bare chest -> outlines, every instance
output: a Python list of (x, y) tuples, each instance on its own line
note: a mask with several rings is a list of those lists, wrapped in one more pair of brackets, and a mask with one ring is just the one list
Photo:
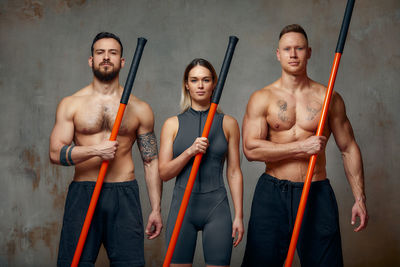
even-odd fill
[(278, 132), (285, 131), (292, 131), (295, 136), (303, 132), (315, 132), (317, 128), (322, 109), (322, 101), (316, 98), (306, 98), (300, 99), (291, 98), (287, 99), (277, 99), (269, 106), (268, 113), (267, 122), (270, 130)]
[[(82, 134), (89, 135), (96, 134), (102, 132), (111, 132), (114, 124), (117, 113), (118, 113), (119, 103), (109, 102), (99, 102), (89, 101), (86, 103), (82, 103), (81, 105), (75, 114), (74, 119), (75, 130)], [(129, 107), (127, 107), (123, 117), (119, 131), (119, 135), (134, 135), (138, 123), (135, 119)]]

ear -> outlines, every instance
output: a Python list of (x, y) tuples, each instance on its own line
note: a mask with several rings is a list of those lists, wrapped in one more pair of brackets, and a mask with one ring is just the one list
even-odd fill
[(91, 55), (88, 60), (88, 64), (92, 69), (93, 65), (93, 58)]
[(121, 68), (123, 68), (125, 64), (125, 58), (121, 58)]
[(278, 61), (280, 61), (280, 52), (278, 47), (276, 50), (276, 56)]
[(308, 52), (307, 59), (309, 59), (311, 57), (312, 51), (311, 47), (308, 47), (308, 51), (306, 52)]

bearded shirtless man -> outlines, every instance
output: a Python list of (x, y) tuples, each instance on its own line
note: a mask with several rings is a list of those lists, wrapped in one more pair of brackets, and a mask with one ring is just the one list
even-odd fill
[(283, 70), (280, 79), (253, 94), (249, 100), (243, 123), (243, 144), (244, 152), (249, 161), (265, 161), (266, 169), (259, 179), (254, 193), (245, 254), (242, 266), (282, 266), (286, 257), (308, 166), (310, 155), (318, 154), (307, 205), (298, 241), (297, 248), (302, 266), (343, 266), (343, 262), (337, 203), (326, 173), (326, 164), (325, 147), (331, 132), (342, 154), (345, 172), (353, 193), (355, 201), (352, 211), (351, 223), (355, 225), (356, 217), (360, 217), (360, 224), (355, 229), (356, 233), (366, 227), (368, 219), (365, 200), (363, 168), (361, 154), (354, 137), (352, 127), (346, 115), (344, 101), (338, 93), (333, 93), (323, 136), (315, 136), (327, 87), (310, 79), (307, 74), (307, 62), (311, 55), (311, 49), (308, 45), (307, 35), (301, 26), (295, 24), (286, 26), (282, 31), (279, 38), (279, 44), (276, 54)]
[(160, 210), (161, 190), (161, 181), (158, 175), (157, 144), (153, 130), (154, 118), (152, 110), (148, 104), (133, 96), (129, 99), (116, 141), (108, 141), (119, 106), (123, 88), (119, 82), (119, 72), (126, 62), (122, 56), (123, 48), (119, 38), (112, 33), (102, 32), (94, 38), (91, 49), (92, 54), (88, 62), (94, 74), (92, 83), (70, 96), (64, 98), (58, 106), (55, 125), (50, 138), (50, 158), (52, 163), (68, 166), (75, 165), (75, 170), (73, 180), (69, 187), (65, 208), (58, 258), (58, 266), (70, 266), (79, 237), (102, 161), (109, 160), (110, 162), (82, 255), (80, 265), (94, 266), (101, 244), (106, 248), (111, 266), (144, 266), (144, 254), (143, 225), (138, 186), (132, 156), (132, 145), (137, 141), (144, 165), (145, 177), (152, 210), (149, 217), (146, 232), (149, 239), (159, 236), (162, 226)]

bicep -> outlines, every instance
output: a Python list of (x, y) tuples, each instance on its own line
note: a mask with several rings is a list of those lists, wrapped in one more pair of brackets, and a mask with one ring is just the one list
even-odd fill
[(149, 106), (145, 106), (141, 111), (140, 109), (139, 125), (137, 131), (137, 143), (142, 159), (144, 163), (149, 163), (158, 156), (157, 141), (154, 131), (154, 116), (152, 111)]
[(65, 101), (62, 101), (57, 109), (56, 118), (55, 124), (50, 137), (50, 149), (57, 149), (62, 146), (71, 144), (74, 134), (74, 129), (73, 116), (69, 112), (67, 104)]
[[(229, 170), (234, 170), (240, 168), (240, 152), (239, 148), (240, 138), (240, 133), (238, 123), (232, 118), (228, 118), (229, 120), (228, 122), (224, 124), (227, 129), (228, 144), (227, 163), (227, 170), (229, 173)], [(225, 118), (224, 121), (225, 123)]]
[(161, 164), (169, 162), (173, 157), (173, 149), (174, 133), (177, 127), (176, 126), (175, 118), (169, 118), (164, 124), (162, 128), (160, 139), (160, 144), (159, 163)]
[(258, 99), (251, 99), (248, 104), (245, 116), (244, 116), (242, 129), (243, 129), (243, 144), (246, 148), (252, 140), (257, 139), (266, 140), (268, 131), (267, 119), (265, 109), (265, 105)]
[(339, 94), (336, 94), (334, 99), (329, 121), (330, 127), (340, 151), (346, 151), (350, 144), (352, 144), (355, 140), (353, 130), (350, 122), (346, 114), (345, 106), (343, 101)]

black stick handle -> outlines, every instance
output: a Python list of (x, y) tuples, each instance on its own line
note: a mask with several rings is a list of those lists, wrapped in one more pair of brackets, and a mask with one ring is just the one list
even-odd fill
[(120, 103), (123, 104), (127, 104), (129, 99), (129, 98), (135, 78), (140, 61), (144, 48), (145, 45), (147, 41), (145, 38), (140, 37), (138, 40), (137, 45), (132, 62), (130, 68), (121, 99)]
[(217, 84), (215, 89), (213, 95), (211, 102), (214, 103), (218, 104), (221, 96), (224, 85), (227, 75), (235, 49), (237, 43), (239, 39), (235, 36), (230, 36), (229, 38), (229, 42), (228, 46), (223, 63)]
[(347, 35), (353, 10), (354, 4), (355, 4), (355, 0), (348, 0), (346, 7), (344, 16), (337, 45), (335, 53), (343, 53), (343, 51)]

